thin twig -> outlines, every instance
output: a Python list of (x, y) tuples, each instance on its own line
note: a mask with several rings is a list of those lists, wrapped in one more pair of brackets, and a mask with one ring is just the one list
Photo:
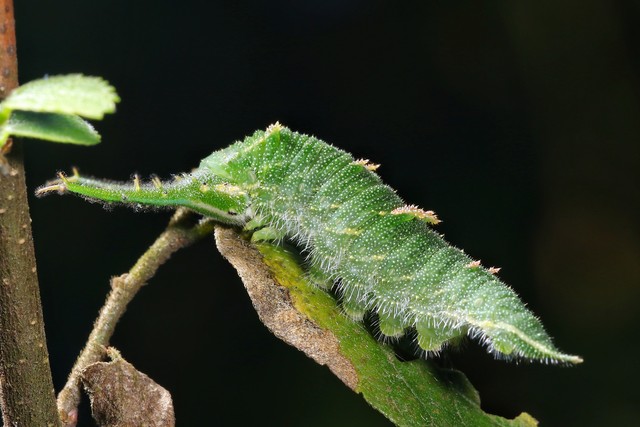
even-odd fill
[(82, 371), (88, 366), (103, 359), (105, 351), (117, 323), (124, 313), (128, 304), (140, 289), (156, 272), (159, 267), (176, 251), (191, 244), (212, 233), (214, 224), (210, 221), (202, 221), (196, 225), (192, 225), (193, 213), (180, 208), (172, 218), (167, 228), (138, 260), (128, 273), (113, 278), (111, 282), (111, 290), (101, 310), (86, 344), (79, 356), (70, 374), (66, 384), (59, 394), (57, 403), (60, 417), (63, 423), (68, 426), (74, 426), (77, 421), (77, 409), (80, 399), (80, 385), (79, 381)]

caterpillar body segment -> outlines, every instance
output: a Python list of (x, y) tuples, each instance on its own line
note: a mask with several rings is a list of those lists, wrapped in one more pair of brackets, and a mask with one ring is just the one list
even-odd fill
[(184, 206), (224, 223), (247, 226), (253, 230), (265, 224), (264, 238), (285, 236), (297, 242), (309, 259), (311, 280), (318, 283), (335, 283), (341, 298), (344, 311), (352, 318), (360, 320), (367, 310), (377, 313), (381, 333), (388, 337), (399, 337), (412, 328), (416, 331), (418, 345), (425, 351), (435, 353), (467, 335), (480, 341), (499, 358), (521, 358), (547, 362), (580, 363), (582, 358), (559, 352), (537, 318), (527, 309), (514, 292), (495, 275), (496, 269), (487, 270), (458, 249), (449, 244), (430, 227), (440, 221), (433, 212), (406, 205), (393, 189), (384, 184), (375, 171), (378, 167), (364, 160), (356, 160), (349, 154), (310, 136), (297, 133), (276, 124), (203, 159), (198, 169), (174, 182), (118, 184), (75, 176), (61, 179), (40, 189), (39, 193), (62, 190), (105, 202), (159, 206)]

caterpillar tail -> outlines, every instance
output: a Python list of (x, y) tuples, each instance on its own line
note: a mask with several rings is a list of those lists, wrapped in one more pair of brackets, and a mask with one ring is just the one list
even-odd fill
[(578, 356), (563, 353), (556, 348), (551, 339), (543, 330), (539, 322), (534, 316), (530, 314), (521, 326), (507, 322), (493, 321), (478, 321), (474, 319), (469, 319), (464, 323), (456, 327), (437, 322), (433, 319), (423, 320), (416, 324), (417, 340), (419, 347), (428, 352), (436, 353), (446, 346), (454, 346), (465, 335), (475, 338), (488, 347), (490, 352), (497, 358), (523, 360), (533, 360), (551, 364), (556, 363), (569, 365), (582, 363), (583, 359)]
[(108, 204), (120, 204), (135, 207), (147, 206), (166, 207), (184, 207), (227, 224), (242, 225), (251, 217), (247, 194), (236, 186), (228, 184), (218, 177), (200, 170), (174, 177), (172, 181), (161, 181), (157, 176), (144, 183), (136, 174), (131, 182), (123, 183), (81, 176), (75, 168), (72, 177), (59, 172), (58, 178), (35, 190), (38, 197), (56, 192), (60, 194), (72, 193), (93, 201), (99, 201)]

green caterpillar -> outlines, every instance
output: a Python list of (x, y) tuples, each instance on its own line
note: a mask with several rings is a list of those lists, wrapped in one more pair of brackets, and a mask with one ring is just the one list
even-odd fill
[(538, 319), (528, 310), (513, 291), (496, 277), (497, 269), (486, 269), (458, 249), (448, 244), (430, 225), (440, 222), (433, 212), (406, 205), (375, 173), (377, 166), (365, 160), (356, 160), (351, 155), (313, 137), (293, 132), (277, 123), (205, 158), (197, 169), (168, 183), (155, 178), (150, 183), (143, 183), (136, 177), (133, 183), (121, 184), (81, 177), (76, 173), (71, 177), (60, 176), (58, 180), (37, 190), (39, 195), (53, 191), (76, 193), (92, 200), (133, 205), (185, 207), (221, 222), (254, 231), (254, 239), (291, 239), (301, 246), (309, 261), (310, 279), (322, 286), (336, 285), (345, 313), (355, 319), (361, 319), (367, 311), (376, 312), (380, 331), (385, 337), (398, 337), (415, 328), (418, 347), (429, 353), (435, 353), (467, 336), (478, 339), (495, 357), (536, 360), (546, 362), (581, 363), (581, 357), (561, 353), (554, 345)]

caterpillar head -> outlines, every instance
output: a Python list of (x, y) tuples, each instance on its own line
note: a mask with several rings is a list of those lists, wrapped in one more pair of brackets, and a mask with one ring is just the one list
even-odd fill
[(243, 190), (208, 170), (199, 169), (190, 174), (175, 175), (172, 180), (162, 181), (156, 177), (144, 182), (136, 175), (131, 183), (122, 183), (81, 176), (76, 170), (69, 178), (60, 172), (57, 179), (39, 188), (35, 193), (39, 196), (53, 192), (76, 194), (93, 201), (98, 201), (110, 204), (120, 204), (136, 207), (185, 207), (227, 224), (242, 225), (252, 216), (248, 196)]

